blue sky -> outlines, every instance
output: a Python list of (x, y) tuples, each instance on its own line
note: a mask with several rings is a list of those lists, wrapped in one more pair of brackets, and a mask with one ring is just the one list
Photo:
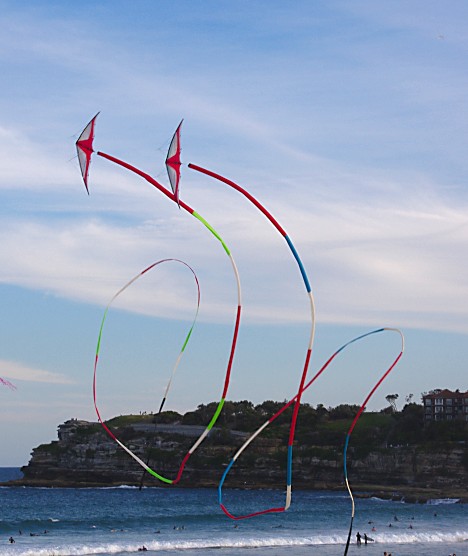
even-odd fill
[[(149, 264), (166, 257), (181, 258), (193, 267), (201, 282), (202, 302), (199, 321), (177, 375), (166, 408), (185, 411), (220, 397), (235, 313), (236, 289), (228, 259), (214, 238), (196, 221), (138, 178), (96, 156), (91, 165), (89, 198), (83, 187), (73, 144), (84, 126), (98, 110), (95, 147), (135, 164), (167, 185), (164, 160), (170, 138), (182, 117), (183, 159), (217, 171), (244, 186), (270, 210), (290, 235), (307, 268), (317, 306), (317, 334), (311, 369), (315, 371), (331, 352), (356, 335), (384, 326), (400, 327), (406, 338), (405, 357), (368, 405), (373, 410), (386, 406), (385, 394), (397, 392), (401, 399), (438, 387), (467, 389), (468, 275), (467, 108), (468, 64), (467, 3), (408, 1), (299, 2), (153, 1), (115, 2), (0, 1), (2, 17), (0, 39), (0, 222), (3, 236), (0, 252), (0, 375), (16, 384), (16, 391), (1, 388), (0, 425), (3, 438), (11, 439), (11, 450), (3, 440), (0, 465), (25, 465), (34, 446), (55, 439), (57, 424), (71, 417), (95, 419), (92, 401), (92, 367), (100, 322), (105, 306), (118, 289)], [(269, 223), (237, 193), (184, 167), (181, 197), (215, 227), (233, 252), (242, 280), (243, 316), (229, 399), (287, 399), (295, 394), (307, 346), (309, 308), (301, 278), (285, 242)], [(99, 401), (104, 416), (156, 409), (195, 309), (196, 293), (190, 273), (180, 265), (163, 265), (135, 283), (108, 317), (101, 355)], [(356, 345), (305, 394), (304, 401), (314, 404), (360, 403), (399, 350), (399, 339), (388, 333)]]

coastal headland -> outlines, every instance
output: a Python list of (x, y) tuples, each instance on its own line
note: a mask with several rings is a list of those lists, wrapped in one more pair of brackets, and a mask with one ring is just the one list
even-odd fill
[[(348, 452), (348, 476), (356, 496), (371, 496), (422, 503), (435, 498), (452, 498), (468, 503), (468, 469), (467, 424), (423, 423), (421, 405), (409, 403), (401, 412), (385, 411), (364, 413), (352, 437)], [(9, 482), (8, 486), (96, 487), (126, 485), (161, 487), (166, 485), (149, 474), (107, 434), (99, 423), (70, 419), (58, 426), (58, 439), (33, 449), (29, 463), (22, 468), (24, 478)], [(312, 407), (305, 403), (300, 413), (293, 457), (293, 482), (296, 489), (344, 490), (343, 473), (343, 450), (344, 436), (356, 407), (344, 405), (336, 408)], [(150, 414), (120, 416), (105, 422), (120, 441), (158, 473), (171, 479), (176, 476), (182, 459), (204, 429), (212, 410), (211, 403), (183, 415), (170, 411), (156, 415)], [(226, 402), (222, 416), (198, 451), (190, 458), (180, 482), (179, 487), (217, 487), (226, 467), (236, 450), (282, 402), (265, 402), (258, 406), (244, 402)], [(234, 465), (225, 482), (225, 488), (283, 488), (285, 479), (286, 449), (289, 420), (286, 412), (281, 419), (253, 442)]]

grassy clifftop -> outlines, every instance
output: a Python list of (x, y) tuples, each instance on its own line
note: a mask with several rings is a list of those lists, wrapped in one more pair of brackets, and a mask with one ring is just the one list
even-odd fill
[[(389, 409), (379, 412), (364, 412), (353, 433), (348, 452), (348, 473), (355, 488), (365, 487), (390, 492), (394, 490), (430, 490), (468, 498), (468, 425), (463, 422), (423, 424), (422, 405), (408, 404), (400, 413)], [(34, 448), (30, 463), (23, 468), (24, 476), (22, 484), (40, 484), (76, 486), (127, 484), (139, 484), (142, 478), (142, 468), (105, 433), (100, 424), (71, 420), (59, 426), (59, 440)], [(217, 403), (203, 405), (183, 415), (170, 411), (155, 415), (125, 415), (109, 420), (106, 424), (120, 440), (157, 472), (169, 478), (175, 478), (182, 459), (209, 422)], [(345, 436), (358, 407), (347, 405), (329, 408), (304, 404), (299, 415), (293, 459), (293, 475), (296, 488), (343, 488), (343, 470), (342, 453)], [(196, 453), (189, 459), (180, 486), (216, 486), (227, 464), (244, 440), (282, 406), (283, 402), (268, 401), (256, 406), (247, 401), (235, 402), (227, 401), (217, 424)], [(253, 488), (265, 486), (283, 488), (285, 479), (286, 449), (292, 409), (288, 409), (250, 445), (233, 467), (225, 486)], [(163, 486), (156, 479), (145, 473), (145, 486)]]

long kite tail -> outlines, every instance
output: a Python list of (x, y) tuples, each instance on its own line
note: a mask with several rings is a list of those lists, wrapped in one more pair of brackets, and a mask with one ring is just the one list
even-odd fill
[[(261, 211), (286, 241), (299, 268), (306, 290), (310, 306), (311, 318), (311, 322), (310, 335), (304, 364), (297, 393), (294, 399), (294, 405), (289, 434), (287, 456), (286, 500), (284, 505), (280, 510), (287, 510), (291, 503), (292, 487), (292, 452), (299, 409), (310, 362), (315, 332), (315, 307), (314, 300), (310, 284), (305, 268), (295, 247), (291, 239), (284, 229), (266, 208), (252, 195), (246, 190), (231, 180), (211, 171), (194, 164), (189, 164), (188, 167), (224, 183), (242, 194), (256, 207)], [(278, 508), (272, 508), (258, 513), (268, 513), (272, 511), (278, 511)], [(257, 431), (252, 439), (258, 435), (262, 431)], [(228, 471), (234, 462), (233, 460), (227, 470)]]
[[(142, 460), (138, 460), (141, 466), (158, 479), (166, 483), (175, 484), (179, 482), (181, 478), (186, 464), (192, 455), (207, 436), (215, 424), (222, 410), (227, 395), (236, 348), (242, 309), (240, 280), (238, 270), (231, 252), (221, 237), (211, 225), (198, 213), (174, 194), (159, 183), (152, 176), (125, 162), (111, 155), (98, 151), (96, 154), (142, 177), (172, 201), (182, 208), (202, 223), (215, 237), (219, 241), (230, 260), (237, 286), (237, 310), (235, 323), (229, 358), (227, 366), (221, 398), (213, 415), (211, 420), (208, 424), (203, 432), (183, 458), (176, 476), (174, 479), (165, 478), (146, 467)], [(121, 444), (117, 439), (114, 440)]]
[[(232, 466), (242, 453), (256, 437), (272, 423), (287, 409), (296, 401), (297, 395), (284, 405), (251, 436), (246, 441), (238, 450), (231, 460), (223, 474), (218, 487), (218, 498), (221, 509), (230, 519), (239, 520), (249, 518), (268, 513), (276, 513), (285, 511), (285, 507), (271, 508), (267, 510), (259, 511), (248, 514), (236, 516), (229, 511), (223, 503), (222, 496), (222, 491), (225, 480)], [(362, 340), (372, 335), (384, 332), (396, 332), (403, 338), (402, 334), (398, 329), (390, 328), (379, 328), (358, 336), (347, 342), (334, 352), (303, 388), (301, 394), (309, 388), (329, 366), (337, 356), (353, 344)], [(402, 353), (401, 351), (393, 361), (384, 375), (385, 377), (395, 366), (401, 357)], [(354, 499), (353, 504), (354, 509)]]
[[(200, 286), (198, 278), (193, 269), (188, 265), (186, 265), (192, 273), (197, 287), (197, 305), (196, 312), (193, 319), (192, 324), (184, 341), (174, 365), (161, 401), (159, 409), (154, 419), (154, 430), (156, 430), (158, 417), (162, 412), (170, 391), (172, 383), (179, 365), (181, 361), (188, 343), (192, 334), (196, 322), (198, 317), (200, 305)], [(144, 480), (147, 469), (143, 469), (141, 479), (140, 478), (139, 490), (143, 489)], [(151, 450), (150, 449), (150, 444), (148, 444), (148, 451), (146, 461), (146, 466), (149, 467)]]
[[(346, 556), (348, 552), (352, 532), (354, 516), (354, 500), (353, 503), (353, 513), (351, 517), (348, 535), (344, 553), (344, 556)], [(349, 486), (347, 482), (347, 484), (349, 490)]]
[(395, 328), (384, 328), (383, 330), (393, 331), (399, 333), (401, 340), (401, 351), (393, 363), (379, 379), (368, 394), (355, 416), (350, 426), (345, 439), (343, 454), (343, 459), (344, 477), (347, 489), (351, 500), (352, 506), (349, 531), (344, 553), (344, 556), (347, 555), (352, 532), (353, 523), (355, 512), (355, 503), (353, 494), (348, 480), (347, 459), (347, 454), (350, 437), (357, 423), (367, 404), (375, 392), (397, 364), (404, 352), (404, 337), (401, 331)]
[[(163, 259), (156, 262), (146, 268), (130, 280), (114, 295), (106, 307), (101, 323), (99, 331), (95, 357), (93, 377), (93, 398), (95, 410), (99, 421), (108, 434), (132, 457), (141, 464), (142, 460), (132, 452), (129, 448), (125, 446), (109, 428), (101, 417), (97, 402), (97, 390), (96, 386), (97, 380), (97, 371), (100, 351), (104, 327), (110, 307), (117, 298), (138, 279), (154, 268), (164, 263), (171, 262), (180, 263), (189, 269), (192, 273), (197, 286), (197, 307), (193, 321), (183, 343), (181, 351), (173, 368), (165, 394), (166, 397), (171, 383), (186, 346), (189, 340), (195, 325), (199, 311), (200, 299), (200, 291), (198, 279), (194, 271), (188, 264), (181, 260), (172, 258), (173, 259)], [(145, 470), (154, 475), (154, 473), (149, 467), (147, 462), (143, 466)]]
[[(286, 232), (266, 208), (246, 190), (234, 182), (216, 173), (194, 164), (189, 164), (188, 167), (222, 182), (241, 193), (261, 211), (274, 226), (287, 242), (299, 267), (307, 291), (310, 296), (312, 311), (312, 329), (305, 363), (298, 392), (294, 400), (294, 409), (291, 424), (288, 445), (288, 467), (287, 490), (287, 499), (284, 510), (289, 506), (291, 493), (292, 449), (298, 412), (302, 393), (317, 377), (324, 369), (323, 367), (305, 388), (304, 385), (310, 358), (314, 334), (315, 322), (315, 314), (311, 289), (307, 274), (295, 247)], [(397, 363), (403, 352), (403, 335), (397, 330), (402, 340), (402, 351), (393, 364), (370, 392), (352, 424), (345, 443), (345, 454), (352, 431), (371, 396)], [(221, 485), (234, 462), (243, 450), (271, 421), (264, 424), (247, 442), (245, 446), (240, 449), (227, 468), (222, 479)], [(349, 344), (381, 330), (377, 330), (356, 338), (341, 348), (332, 357), (349, 345)], [(353, 517), (354, 515), (354, 501), (347, 477), (346, 460), (345, 461), (345, 470), (346, 482), (353, 504)], [(272, 508), (251, 515), (280, 511), (284, 508)], [(293, 402), (291, 401), (278, 413), (282, 413)], [(230, 517), (234, 517), (227, 510), (221, 503), (223, 509)], [(218, 495), (221, 496), (221, 488)]]

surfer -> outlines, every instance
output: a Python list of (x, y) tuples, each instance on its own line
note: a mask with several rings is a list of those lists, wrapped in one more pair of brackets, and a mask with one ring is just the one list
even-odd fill
[(359, 530), (356, 535), (357, 543), (358, 546), (362, 545), (361, 544), (361, 536), (359, 532)]

